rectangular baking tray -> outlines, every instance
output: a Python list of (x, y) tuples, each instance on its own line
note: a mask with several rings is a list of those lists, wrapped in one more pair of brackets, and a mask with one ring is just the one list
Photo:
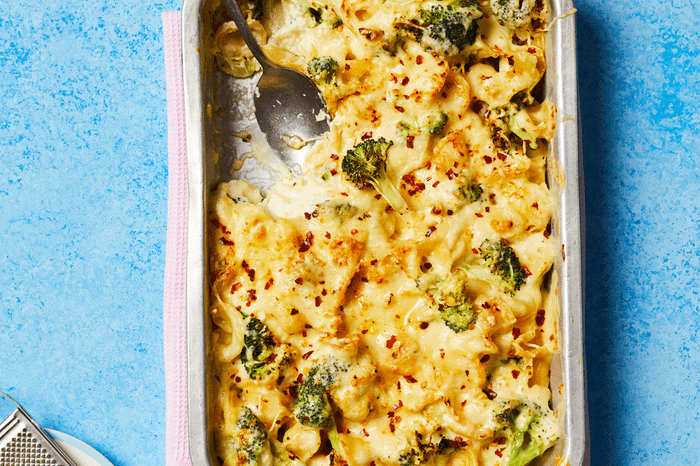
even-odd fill
[[(208, 421), (208, 401), (212, 395), (209, 379), (211, 321), (208, 315), (208, 289), (206, 229), (209, 195), (217, 184), (237, 176), (231, 169), (236, 152), (243, 149), (241, 140), (232, 133), (255, 127), (251, 96), (254, 80), (236, 80), (219, 71), (210, 51), (214, 35), (213, 24), (223, 8), (220, 0), (184, 0), (182, 15), (184, 89), (188, 164), (189, 204), (187, 271), (188, 423), (190, 456), (194, 466), (220, 466), (214, 451), (212, 428)], [(579, 121), (576, 52), (575, 15), (554, 21), (547, 34), (545, 94), (559, 109), (557, 130), (548, 150), (548, 178), (554, 201), (552, 236), (559, 251), (553, 266), (559, 277), (560, 349), (551, 365), (551, 385), (554, 407), (559, 409), (562, 437), (556, 446), (542, 458), (541, 465), (583, 465), (587, 445), (586, 422), (585, 367), (583, 345), (583, 243), (581, 221), (583, 192), (579, 153)], [(275, 181), (265, 170), (259, 170), (250, 158), (243, 167), (249, 181), (265, 190)], [(551, 17), (568, 14), (574, 7), (572, 0), (550, 0)]]

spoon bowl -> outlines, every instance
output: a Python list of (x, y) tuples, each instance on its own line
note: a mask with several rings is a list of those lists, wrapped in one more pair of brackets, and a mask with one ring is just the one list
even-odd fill
[(283, 162), (292, 169), (303, 166), (303, 161), (316, 140), (329, 130), (326, 105), (322, 95), (312, 80), (305, 75), (295, 70), (277, 65), (270, 61), (259, 46), (235, 0), (223, 0), (243, 39), (263, 69), (254, 98), (256, 119), (270, 146)]

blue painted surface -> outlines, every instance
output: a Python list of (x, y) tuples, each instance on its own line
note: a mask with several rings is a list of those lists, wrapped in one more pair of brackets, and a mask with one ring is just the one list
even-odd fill
[[(162, 292), (167, 196), (166, 110), (160, 11), (179, 9), (180, 1), (16, 1), (0, 3), (0, 389), (19, 400), (43, 426), (65, 432), (91, 444), (117, 466), (164, 465), (165, 405), (162, 336)], [(631, 0), (579, 0), (577, 17), (586, 210), (586, 332), (592, 465), (695, 465), (700, 454), (700, 299), (697, 291), (700, 272), (700, 169), (698, 165), (700, 113), (700, 6), (697, 0), (662, 0), (644, 3)]]

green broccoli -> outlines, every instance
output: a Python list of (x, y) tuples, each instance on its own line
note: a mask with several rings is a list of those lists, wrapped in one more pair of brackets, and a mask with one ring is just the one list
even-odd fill
[(506, 436), (507, 466), (525, 466), (542, 454), (555, 443), (558, 438), (556, 421), (554, 416), (548, 408), (543, 408), (534, 403), (529, 404), (512, 400), (505, 403), (505, 409), (502, 404), (501, 410), (496, 415), (496, 421), (500, 429)]
[(498, 148), (507, 144), (503, 139), (501, 133), (509, 133), (516, 136), (521, 139), (523, 145), (528, 144), (532, 150), (539, 147), (536, 140), (537, 138), (519, 125), (516, 118), (517, 114), (527, 106), (533, 105), (535, 101), (526, 89), (515, 94), (511, 99), (509, 103), (504, 106), (494, 109), (488, 113), (488, 118), (493, 124), (497, 125), (493, 132), (494, 143)]
[(465, 185), (460, 187), (459, 192), (469, 203), (474, 202), (480, 199), (483, 193), (483, 187), (479, 184), (473, 184), (469, 185)]
[(417, 38), (425, 48), (432, 50), (447, 56), (456, 55), (468, 46), (473, 44), (478, 34), (478, 25), (477, 20), (483, 15), (479, 3), (474, 0), (457, 0), (446, 5), (439, 2), (427, 2), (425, 7), (421, 9), (419, 25), (423, 31)]
[(298, 395), (294, 407), (294, 415), (299, 423), (308, 427), (321, 428), (325, 429), (335, 455), (346, 459), (347, 453), (339, 438), (339, 434), (334, 420), (329, 393), (335, 384), (338, 373), (348, 368), (337, 362), (327, 363), (321, 364), (315, 364), (307, 373), (298, 389)]
[(380, 138), (378, 139), (368, 139), (348, 150), (342, 161), (341, 167), (347, 178), (360, 188), (371, 185), (379, 192), (396, 211), (403, 212), (407, 209), (406, 203), (397, 189), (389, 179), (386, 172), (386, 161), (387, 153), (393, 142)]
[(241, 354), (241, 360), (247, 373), (251, 378), (259, 380), (267, 380), (278, 375), (281, 367), (289, 361), (289, 359), (286, 349), (286, 345), (277, 343), (274, 337), (268, 328), (263, 322), (256, 318), (249, 317), (244, 335), (244, 345)]
[(433, 115), (429, 116), (426, 123), (429, 133), (434, 135), (439, 133), (443, 131), (446, 125), (448, 120), (448, 116), (444, 111), (440, 111), (437, 115)]
[(491, 0), (490, 3), (491, 8), (498, 22), (503, 25), (515, 29), (524, 26), (530, 21), (530, 14), (535, 5), (535, 0)]
[(311, 26), (314, 27), (325, 23), (332, 28), (336, 28), (343, 24), (342, 19), (330, 5), (310, 1), (306, 13), (311, 21)]
[(432, 287), (427, 292), (428, 295), (438, 307), (440, 317), (448, 327), (457, 333), (465, 331), (476, 323), (477, 313), (473, 307), (467, 288), (467, 274), (461, 269), (457, 269), (446, 278), (440, 280)]
[(269, 445), (266, 427), (255, 415), (249, 408), (244, 406), (240, 408), (234, 431), (232, 436), (223, 439), (222, 444), (223, 450), (228, 457), (233, 456), (233, 461), (229, 460), (228, 464), (233, 464), (239, 466), (256, 466), (267, 462), (263, 460), (264, 456), (269, 455)]
[(304, 425), (310, 427), (322, 428), (328, 426), (332, 419), (332, 408), (329, 399), (328, 393), (333, 385), (335, 378), (332, 372), (327, 369), (324, 365), (314, 365), (304, 378), (303, 382), (298, 389), (298, 396), (294, 406), (294, 415), (299, 422)]
[(526, 277), (526, 272), (521, 265), (519, 260), (513, 249), (509, 246), (501, 238), (498, 242), (487, 239), (479, 246), (479, 251), (487, 266), (491, 273), (500, 277), (507, 286), (510, 291), (517, 291), (525, 283)]
[(310, 60), (307, 66), (307, 73), (318, 86), (329, 86), (334, 82), (338, 67), (338, 62), (331, 57), (326, 56), (324, 57), (315, 57)]
[(441, 437), (439, 441), (435, 443), (429, 441), (423, 442), (423, 436), (416, 432), (415, 439), (399, 456), (399, 466), (417, 466), (422, 465), (429, 466), (445, 466), (452, 455), (461, 448), (466, 447), (466, 442)]

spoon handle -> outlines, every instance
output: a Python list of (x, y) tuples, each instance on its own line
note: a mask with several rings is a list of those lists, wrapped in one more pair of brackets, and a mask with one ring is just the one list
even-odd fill
[(251, 31), (236, 0), (224, 0), (224, 3), (237, 27), (238, 30), (251, 52), (265, 70), (266, 67), (273, 66), (272, 64), (264, 53)]

